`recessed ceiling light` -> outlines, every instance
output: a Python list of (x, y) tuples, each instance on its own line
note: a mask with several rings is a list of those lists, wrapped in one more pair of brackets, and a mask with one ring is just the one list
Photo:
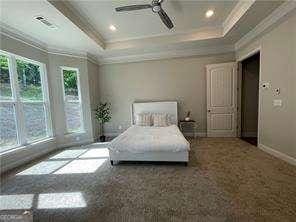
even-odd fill
[(110, 25), (109, 28), (111, 31), (116, 31), (116, 27), (114, 25)]
[(213, 10), (208, 10), (206, 13), (206, 17), (209, 18), (213, 16), (214, 12)]

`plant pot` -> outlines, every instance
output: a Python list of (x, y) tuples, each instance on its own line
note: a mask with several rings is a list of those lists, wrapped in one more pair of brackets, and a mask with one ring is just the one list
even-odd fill
[(103, 136), (100, 136), (99, 140), (100, 138), (100, 142), (105, 142), (106, 140), (106, 136), (102, 135)]

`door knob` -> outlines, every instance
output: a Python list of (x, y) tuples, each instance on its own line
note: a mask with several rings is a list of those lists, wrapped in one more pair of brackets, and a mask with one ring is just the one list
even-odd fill
[(209, 114), (211, 111), (212, 110), (208, 110)]

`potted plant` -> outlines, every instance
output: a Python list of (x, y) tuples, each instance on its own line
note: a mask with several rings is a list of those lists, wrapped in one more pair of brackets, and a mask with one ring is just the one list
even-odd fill
[(99, 121), (100, 125), (100, 135), (101, 133), (100, 140), (101, 142), (105, 142), (106, 138), (104, 134), (104, 123), (109, 122), (111, 119), (111, 113), (110, 108), (111, 110), (111, 104), (106, 102), (107, 103), (104, 103), (100, 102), (100, 103), (96, 109), (95, 110), (95, 118)]

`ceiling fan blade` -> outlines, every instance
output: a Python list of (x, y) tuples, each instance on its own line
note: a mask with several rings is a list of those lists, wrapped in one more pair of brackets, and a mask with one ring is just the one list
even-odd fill
[(143, 9), (151, 8), (152, 6), (148, 4), (145, 4), (141, 5), (132, 5), (120, 7), (115, 8), (115, 9), (117, 12), (126, 11), (140, 10)]
[(170, 29), (174, 27), (174, 26), (171, 20), (164, 10), (162, 8), (158, 13), (163, 23)]

